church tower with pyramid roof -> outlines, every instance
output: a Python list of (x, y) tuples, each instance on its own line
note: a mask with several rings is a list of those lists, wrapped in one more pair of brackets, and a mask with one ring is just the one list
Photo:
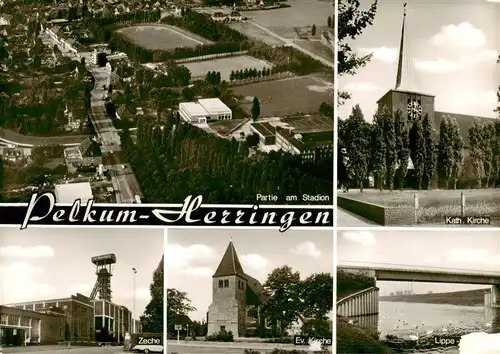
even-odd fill
[(227, 247), (218, 267), (212, 277), (212, 283), (213, 293), (212, 303), (209, 308), (208, 321), (208, 335), (221, 332), (221, 331), (232, 332), (235, 338), (240, 337), (245, 335), (246, 312), (246, 292), (247, 280), (237, 254), (232, 240)]
[(215, 272), (212, 277), (212, 302), (209, 307), (208, 316), (208, 335), (211, 335), (222, 332), (232, 332), (235, 338), (245, 336), (251, 328), (262, 320), (259, 318), (253, 318), (248, 315), (248, 310), (252, 308), (259, 308), (266, 300), (264, 289), (258, 281), (244, 272), (233, 243), (231, 240), (228, 245), (224, 254)]

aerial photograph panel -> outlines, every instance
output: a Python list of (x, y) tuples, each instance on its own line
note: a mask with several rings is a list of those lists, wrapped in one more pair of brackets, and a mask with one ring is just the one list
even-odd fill
[[(366, 1), (354, 2), (345, 0), (339, 3), (339, 35), (339, 89), (340, 105), (338, 111), (338, 226), (350, 227), (375, 225), (392, 226), (500, 226), (500, 124), (498, 108), (498, 22), (500, 6), (499, 2), (482, 0), (466, 1)], [(352, 39), (350, 33), (357, 33)]]
[(0, 196), (3, 202), (26, 202), (32, 192), (54, 191), (58, 202), (71, 202), (77, 199), (106, 203), (181, 203), (189, 195), (202, 195), (206, 204), (333, 204), (333, 34), (334, 3), (326, 0), (248, 1), (119, 0), (114, 2), (18, 0), (0, 3)]

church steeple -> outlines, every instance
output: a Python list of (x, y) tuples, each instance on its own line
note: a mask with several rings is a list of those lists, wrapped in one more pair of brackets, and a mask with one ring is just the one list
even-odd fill
[(404, 43), (405, 29), (406, 9), (407, 3), (404, 3), (403, 8), (403, 20), (401, 34), (398, 62), (398, 64), (396, 82), (395, 88), (396, 90), (401, 86), (404, 54)]
[(236, 275), (245, 278), (245, 274), (243, 270), (240, 262), (237, 255), (234, 245), (232, 241), (230, 241), (218, 267), (213, 276), (213, 278), (218, 277)]

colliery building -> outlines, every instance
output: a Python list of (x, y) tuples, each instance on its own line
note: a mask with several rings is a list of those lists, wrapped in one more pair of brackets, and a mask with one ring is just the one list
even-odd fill
[(0, 343), (4, 346), (14, 346), (28, 344), (56, 344), (61, 341), (76, 342), (123, 342), (126, 332), (141, 332), (137, 320), (133, 327), (133, 313), (124, 306), (116, 304), (111, 301), (111, 285), (112, 267), (116, 262), (116, 257), (113, 253), (100, 256), (92, 257), (91, 261), (96, 266), (97, 280), (89, 297), (78, 293), (72, 297), (46, 300), (41, 300), (17, 303), (0, 306)]

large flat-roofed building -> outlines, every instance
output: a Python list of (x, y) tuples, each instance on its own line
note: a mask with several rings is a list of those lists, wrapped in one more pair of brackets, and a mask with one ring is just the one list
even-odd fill
[(49, 336), (49, 338), (43, 338), (39, 341), (53, 342), (55, 336), (59, 340), (84, 341), (93, 341), (95, 336), (94, 317), (94, 306), (89, 298), (81, 294), (77, 294), (68, 298), (64, 298), (45, 300), (32, 301), (6, 305), (4, 306), (23, 311), (29, 311), (29, 313), (49, 313), (53, 314), (60, 313), (63, 317), (63, 330), (62, 334), (58, 329), (56, 332), (42, 331), (40, 336)]
[(57, 313), (49, 311), (45, 312), (39, 312), (30, 310), (26, 310), (0, 305), (0, 346), (20, 346), (26, 344), (51, 345), (56, 344), (60, 341), (64, 340), (66, 316), (62, 313)]
[(232, 110), (224, 104), (219, 98), (209, 98), (207, 99), (200, 99), (196, 102), (183, 102), (179, 104), (179, 114), (183, 120), (189, 123), (205, 123), (210, 120), (221, 120), (232, 119)]
[(55, 192), (56, 202), (61, 203), (72, 203), (79, 198), (82, 203), (87, 203), (88, 200), (93, 199), (93, 195), (90, 183), (88, 182), (82, 182), (78, 183), (73, 183), (59, 184), (55, 186)]
[[(51, 320), (57, 314), (61, 318), (63, 331), (57, 330), (55, 334), (54, 323), (50, 324), (46, 331), (41, 332), (45, 336), (38, 339), (32, 339), (32, 343), (51, 344), (58, 341), (80, 341), (84, 342), (93, 341), (99, 341), (101, 336), (105, 331), (107, 336), (106, 341), (111, 338), (115, 341), (123, 341), (126, 332), (132, 332), (133, 328), (132, 312), (127, 307), (119, 305), (107, 300), (97, 299), (94, 300), (81, 294), (77, 294), (68, 298), (32, 301), (6, 305), (0, 308), (0, 313), (3, 313), (2, 308), (6, 308), (9, 311), (27, 311), (24, 317), (33, 315), (35, 319), (39, 315), (50, 313), (52, 317), (47, 317), (46, 321)], [(140, 325), (136, 321), (136, 332), (140, 331)], [(37, 322), (33, 322), (37, 326), (41, 325)], [(12, 317), (9, 323), (14, 321)], [(21, 320), (26, 324), (27, 320)], [(39, 331), (32, 334), (40, 333)]]

